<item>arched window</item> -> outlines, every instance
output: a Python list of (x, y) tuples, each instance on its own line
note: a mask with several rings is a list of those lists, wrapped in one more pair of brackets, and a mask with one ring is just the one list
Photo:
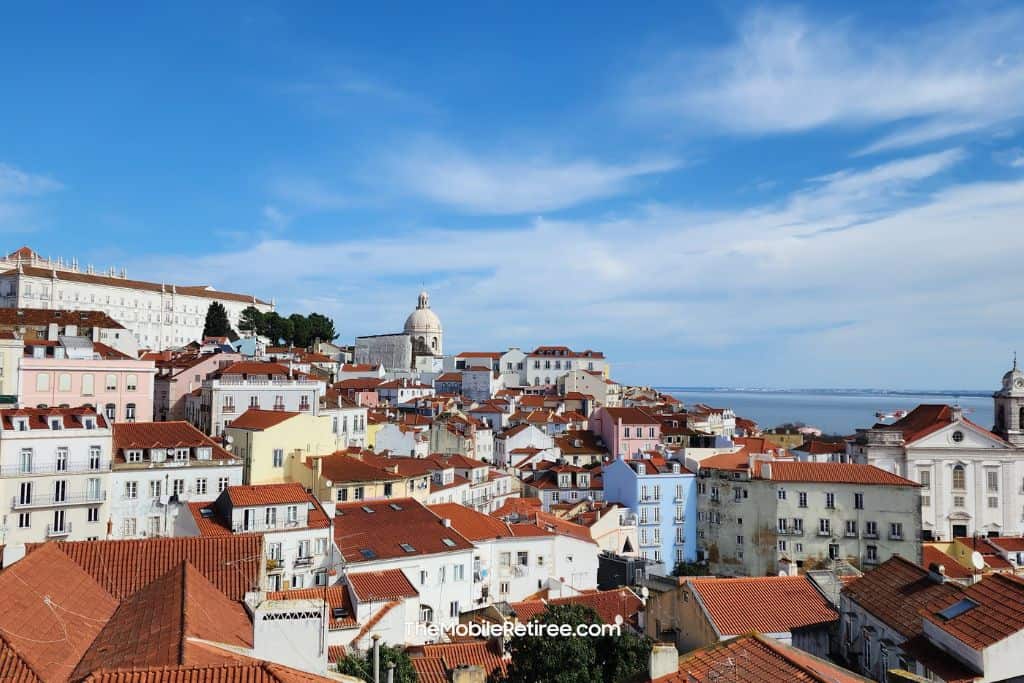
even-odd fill
[(58, 376), (58, 391), (63, 392), (70, 392), (72, 382), (70, 373), (60, 373)]
[(1018, 422), (1016, 426), (1018, 430), (1019, 429), (1024, 428), (1024, 405), (1019, 410)]
[(36, 378), (36, 391), (49, 391), (49, 374), (44, 372), (38, 374)]
[(966, 490), (965, 473), (965, 468), (961, 465), (957, 465), (953, 467), (952, 480), (952, 488), (956, 490)]
[(419, 621), (426, 623), (433, 623), (433, 611), (431, 607), (427, 605), (420, 605), (419, 612)]
[(86, 374), (82, 376), (81, 385), (81, 394), (84, 396), (89, 396), (94, 394), (94, 376), (91, 374)]

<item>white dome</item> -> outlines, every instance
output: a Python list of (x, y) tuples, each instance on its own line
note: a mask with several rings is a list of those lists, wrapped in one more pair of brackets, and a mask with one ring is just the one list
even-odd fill
[(417, 308), (410, 314), (405, 323), (404, 330), (406, 334), (414, 335), (429, 334), (440, 335), (442, 332), (442, 326), (439, 317), (429, 308), (429, 296), (427, 292), (423, 291), (419, 295)]

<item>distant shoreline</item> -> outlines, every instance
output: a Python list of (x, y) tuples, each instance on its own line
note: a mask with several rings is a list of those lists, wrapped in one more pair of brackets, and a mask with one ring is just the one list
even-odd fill
[(691, 387), (659, 386), (654, 388), (663, 392), (737, 393), (758, 394), (799, 394), (822, 395), (877, 396), (919, 396), (987, 398), (992, 396), (993, 391), (967, 390), (905, 390), (865, 389), (835, 389), (813, 388), (805, 389), (783, 388), (731, 387), (723, 387), (697, 386)]

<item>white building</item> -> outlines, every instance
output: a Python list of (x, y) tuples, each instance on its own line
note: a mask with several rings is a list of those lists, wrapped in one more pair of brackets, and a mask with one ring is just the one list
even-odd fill
[(274, 311), (274, 303), (261, 300), (251, 295), (220, 292), (209, 286), (183, 286), (128, 279), (125, 270), (98, 272), (91, 266), (80, 269), (76, 258), (68, 261), (43, 258), (26, 246), (0, 260), (0, 308), (33, 308), (102, 311), (133, 333), (140, 347), (159, 349), (180, 346), (201, 338), (207, 311), (212, 302), (219, 301), (225, 308), (232, 327), (237, 328), (239, 315), (245, 307), (253, 306), (263, 312)]
[(297, 483), (226, 487), (212, 503), (189, 502), (190, 514), (179, 515), (176, 535), (210, 537), (252, 533), (263, 533), (266, 554), (268, 586), (271, 591), (327, 585), (329, 572), (339, 564), (331, 540), (331, 521), (318, 501)]
[(554, 448), (554, 438), (532, 425), (523, 423), (508, 429), (494, 437), (494, 462), (499, 467), (506, 468), (512, 466), (512, 452), (527, 448), (534, 448), (542, 451)]
[(347, 397), (336, 394), (325, 396), (322, 402), (320, 414), (330, 416), (332, 423), (332, 430), (337, 439), (336, 445), (340, 448), (356, 447), (361, 448), (366, 447), (367, 425), (367, 408), (359, 405)]
[(111, 450), (111, 429), (106, 419), (91, 408), (17, 409), (0, 410), (0, 501), (4, 501), (3, 542), (9, 552), (19, 552), (24, 544), (54, 540), (94, 540), (106, 537), (109, 512), (109, 498)]
[(603, 353), (589, 350), (575, 351), (565, 346), (541, 346), (526, 355), (521, 385), (532, 386), (546, 386), (555, 385), (562, 376), (574, 370), (587, 370), (600, 372), (607, 376), (609, 367)]
[(139, 538), (172, 535), (177, 517), (186, 502), (212, 502), (225, 488), (242, 484), (243, 462), (187, 422), (172, 422), (115, 423), (113, 433), (110, 513), (112, 538)]
[(220, 435), (233, 419), (250, 408), (306, 413), (315, 415), (319, 413), (321, 399), (326, 389), (326, 383), (292, 371), (282, 364), (247, 361), (239, 361), (219, 370), (203, 381), (201, 388), (186, 399), (186, 416), (189, 422), (209, 435)]
[(435, 356), (441, 356), (443, 352), (443, 330), (440, 319), (430, 308), (429, 295), (426, 291), (421, 291), (418, 297), (417, 307), (408, 317), (404, 326), (404, 332), (412, 338), (415, 350), (417, 341), (422, 347), (426, 348)]
[(387, 501), (365, 501), (337, 504), (335, 514), (334, 539), (347, 573), (400, 569), (418, 592), (420, 603), (416, 622), (449, 628), (458, 623), (460, 614), (474, 608), (472, 575), (475, 546), (452, 527), (450, 520), (442, 519), (411, 497)]
[(868, 463), (916, 481), (922, 485), (921, 510), (924, 539), (945, 540), (977, 534), (1019, 536), (1024, 532), (1024, 435), (1021, 431), (1021, 412), (1024, 407), (1024, 374), (1016, 365), (1004, 375), (1002, 388), (994, 395), (996, 431), (992, 432), (968, 419), (958, 406), (923, 404), (891, 425), (879, 424), (858, 432), (857, 438), (847, 445), (847, 457), (854, 462)]

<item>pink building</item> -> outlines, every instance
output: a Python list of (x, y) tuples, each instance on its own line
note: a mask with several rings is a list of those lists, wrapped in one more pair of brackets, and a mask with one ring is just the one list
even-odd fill
[(156, 362), (157, 372), (155, 380), (154, 407), (154, 421), (178, 421), (186, 419), (185, 398), (188, 394), (202, 386), (202, 382), (214, 372), (243, 359), (240, 353), (213, 353), (201, 354), (189, 353), (170, 357)]
[(153, 361), (135, 359), (99, 342), (94, 342), (84, 337), (62, 337), (58, 340), (25, 340), (25, 348), (20, 367), (19, 406), (32, 408), (45, 405), (50, 407), (91, 405), (111, 421), (151, 421), (153, 417), (153, 403), (155, 367)]
[(600, 407), (592, 413), (589, 419), (589, 431), (601, 436), (608, 449), (614, 456), (622, 458), (632, 458), (641, 453), (654, 449), (660, 442), (661, 423), (639, 408)]

